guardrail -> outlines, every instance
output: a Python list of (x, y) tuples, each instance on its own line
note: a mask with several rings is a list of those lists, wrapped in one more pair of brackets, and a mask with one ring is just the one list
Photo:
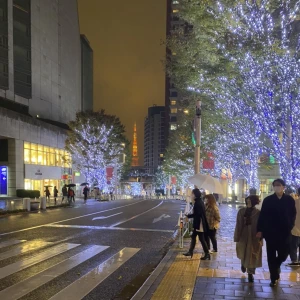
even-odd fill
[(189, 232), (190, 226), (189, 226), (191, 219), (188, 220), (190, 221), (186, 221), (186, 219), (185, 215), (189, 214), (192, 210), (194, 208), (191, 208), (189, 203), (187, 201), (186, 205), (185, 210), (184, 212), (180, 211), (179, 219), (178, 221), (178, 225), (180, 229), (179, 232), (179, 248), (182, 249), (183, 247), (183, 240), (185, 235)]

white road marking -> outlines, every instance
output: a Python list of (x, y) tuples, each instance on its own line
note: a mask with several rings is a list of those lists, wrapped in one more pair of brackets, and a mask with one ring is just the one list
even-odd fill
[(1, 242), (0, 244), (0, 248), (9, 247), (7, 246), (15, 245), (21, 243), (26, 242), (26, 240), (8, 240), (10, 241)]
[(166, 218), (170, 218), (170, 216), (165, 214), (164, 214), (159, 217), (154, 219), (152, 223), (155, 223), (161, 221), (161, 220)]
[(128, 260), (136, 254), (140, 249), (138, 248), (124, 248), (116, 254), (102, 263), (97, 267), (92, 270), (55, 295), (49, 300), (62, 300), (60, 299), (69, 300), (78, 300), (82, 299), (109, 276), (125, 263)]
[(70, 270), (105, 250), (110, 247), (106, 246), (102, 246), (94, 245), (93, 246), (84, 251), (61, 262), (27, 279), (7, 288), (4, 290), (0, 291), (0, 299), (11, 300), (18, 299), (41, 286), (46, 283)]
[(49, 245), (54, 244), (50, 242), (38, 241), (33, 241), (20, 245), (18, 245), (12, 249), (2, 253), (0, 253), (0, 261), (17, 255), (26, 253), (26, 252), (34, 250), (37, 250), (46, 246)]
[(105, 210), (92, 213), (76, 217), (63, 220), (51, 223), (47, 223), (45, 224), (27, 228), (5, 233), (0, 234), (0, 236), (3, 236), (16, 233), (22, 232), (26, 231), (43, 227), (48, 225), (55, 224), (63, 223), (64, 222), (77, 219), (82, 218), (93, 215), (98, 214), (105, 212), (114, 210), (129, 206), (137, 204), (139, 204), (142, 202), (146, 201), (148, 200), (143, 200), (137, 202), (121, 206), (118, 207)]
[(122, 212), (114, 214), (113, 215), (105, 216), (96, 217), (92, 219), (92, 221), (97, 220), (105, 219), (118, 215), (124, 213)]
[(37, 255), (30, 258), (23, 259), (14, 263), (1, 268), (0, 269), (0, 279), (1, 279), (17, 272), (25, 269), (40, 262), (53, 257), (57, 255), (62, 253), (79, 246), (80, 244), (65, 243), (57, 246), (52, 247), (49, 249), (40, 253)]
[(174, 230), (169, 230), (153, 229), (135, 228), (129, 228), (113, 227), (97, 226), (79, 225), (60, 225), (52, 224), (54, 225), (49, 224), (51, 225), (45, 225), (45, 227), (64, 228), (74, 228), (78, 229), (97, 230), (112, 230), (131, 231), (137, 231), (156, 232), (174, 232)]
[(117, 223), (110, 226), (111, 227), (116, 227), (121, 224), (125, 223), (134, 219), (140, 217), (140, 216), (145, 214), (152, 210), (153, 210), (160, 206), (163, 202), (162, 200), (159, 204), (152, 208), (142, 213), (137, 215), (130, 218)]

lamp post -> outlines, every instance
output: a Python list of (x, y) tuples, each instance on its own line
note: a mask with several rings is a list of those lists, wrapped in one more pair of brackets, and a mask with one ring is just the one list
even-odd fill
[(195, 123), (195, 138), (196, 142), (195, 149), (195, 154), (194, 161), (195, 163), (194, 168), (195, 174), (201, 173), (200, 172), (200, 154), (201, 136), (201, 101), (199, 100), (197, 100), (196, 104)]

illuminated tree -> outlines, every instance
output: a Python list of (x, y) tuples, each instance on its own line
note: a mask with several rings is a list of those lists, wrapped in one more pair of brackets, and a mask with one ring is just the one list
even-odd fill
[(268, 0), (256, 1), (233, 1), (227, 0), (213, 1), (181, 0), (181, 7), (182, 17), (193, 26), (193, 32), (187, 37), (177, 38), (176, 61), (173, 71), (173, 75), (179, 74), (178, 79), (189, 70), (191, 75), (185, 81), (186, 86), (191, 86), (197, 90), (203, 95), (207, 95), (224, 107), (227, 101), (237, 100), (238, 105), (242, 104), (238, 112), (239, 116), (247, 121), (254, 130), (254, 137), (263, 136), (264, 142), (263, 149), (275, 157), (279, 164), (282, 176), (289, 185), (296, 185), (300, 183), (300, 121), (299, 117), (300, 105), (300, 99), (298, 79), (300, 74), (298, 21), (299, 13), (299, 1)]

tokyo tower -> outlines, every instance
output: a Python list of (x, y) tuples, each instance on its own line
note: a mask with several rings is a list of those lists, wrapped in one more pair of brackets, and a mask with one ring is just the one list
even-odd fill
[(137, 141), (137, 133), (136, 122), (134, 125), (133, 140), (132, 157), (132, 164), (130, 165), (135, 166), (139, 166), (138, 150)]

